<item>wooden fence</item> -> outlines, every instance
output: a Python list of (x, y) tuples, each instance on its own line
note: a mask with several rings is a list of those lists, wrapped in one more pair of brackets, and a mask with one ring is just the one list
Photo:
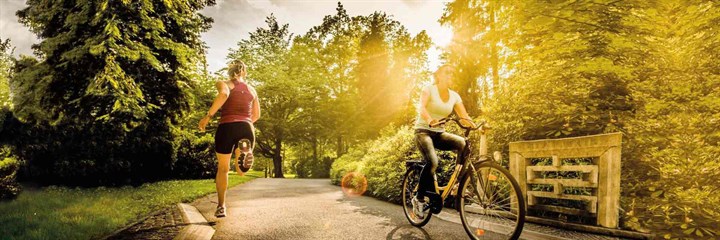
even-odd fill
[[(518, 180), (527, 203), (528, 208), (555, 212), (572, 215), (582, 215), (596, 217), (598, 225), (608, 228), (618, 228), (619, 213), (621, 148), (622, 138), (622, 133), (606, 134), (572, 138), (514, 142), (510, 143), (510, 170), (514, 177)], [(586, 203), (586, 209), (581, 209), (539, 204), (536, 198), (550, 198), (555, 199), (578, 200)], [(548, 171), (559, 172), (578, 172), (581, 178), (573, 179), (541, 178), (539, 173)], [(592, 189), (592, 195), (582, 195), (566, 194), (563, 189), (567, 187), (579, 187)], [(592, 165), (563, 165), (563, 159), (572, 159), (575, 158), (593, 158)], [(544, 184), (553, 186), (553, 192), (539, 191), (527, 191), (529, 184)], [(532, 166), (532, 159), (538, 158), (552, 158), (552, 165), (542, 166)]]

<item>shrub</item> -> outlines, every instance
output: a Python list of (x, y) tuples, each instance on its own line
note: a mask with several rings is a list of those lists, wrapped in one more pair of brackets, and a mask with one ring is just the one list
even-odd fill
[[(405, 171), (405, 161), (413, 159), (418, 159), (422, 157), (415, 147), (414, 130), (409, 126), (403, 126), (401, 127), (389, 127), (382, 131), (379, 138), (361, 144), (353, 148), (347, 153), (334, 162), (331, 169), (331, 180), (333, 184), (339, 185), (344, 175), (350, 172), (358, 172), (363, 174), (367, 179), (368, 186), (366, 194), (377, 198), (396, 203), (401, 203), (401, 187), (402, 181)], [(438, 168), (438, 180), (440, 184), (446, 183), (449, 173), (448, 169), (454, 159), (454, 155), (444, 152), (440, 154), (441, 162)]]
[(4, 147), (0, 150), (0, 200), (9, 199), (15, 198), (21, 190), (20, 186), (16, 180), (16, 173), (20, 165), (20, 163), (14, 158), (10, 157), (10, 153), (8, 148)]
[(212, 178), (215, 176), (217, 162), (214, 150), (214, 142), (213, 135), (208, 133), (198, 136), (185, 130), (177, 129), (174, 131), (176, 136), (174, 141), (175, 155), (175, 160), (173, 165), (172, 176), (175, 178), (189, 179)]
[(41, 184), (56, 184), (84, 186), (139, 184), (145, 182), (155, 181), (170, 178), (173, 159), (173, 136), (166, 125), (159, 120), (152, 120), (130, 131), (126, 131), (123, 126), (99, 123), (86, 123), (70, 122), (54, 125), (24, 123), (13, 118), (5, 121), (3, 135), (8, 137), (4, 142), (14, 147), (14, 154), (25, 162), (19, 176), (23, 179), (30, 179)]

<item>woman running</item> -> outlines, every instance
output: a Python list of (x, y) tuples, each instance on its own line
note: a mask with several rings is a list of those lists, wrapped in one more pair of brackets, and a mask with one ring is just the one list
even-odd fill
[[(251, 149), (255, 142), (254, 129), (253, 123), (260, 118), (260, 108), (257, 94), (254, 88), (250, 86), (244, 81), (247, 74), (247, 67), (243, 62), (238, 60), (231, 63), (228, 69), (228, 74), (231, 80), (215, 82), (218, 93), (206, 116), (199, 123), (199, 129), (205, 132), (205, 128), (209, 121), (218, 110), (222, 109), (219, 124), (215, 136), (215, 149), (218, 162), (218, 169), (216, 175), (216, 187), (218, 194), (218, 205), (215, 214), (216, 217), (226, 217), (226, 212), (225, 199), (228, 181), (229, 164), (233, 150), (238, 147), (237, 144), (241, 139), (247, 139), (251, 141)], [(252, 155), (248, 154), (245, 158), (249, 166), (252, 161)], [(238, 169), (238, 165), (236, 161), (236, 168), (239, 174), (244, 174)], [(239, 156), (237, 153), (236, 160)]]
[(439, 120), (448, 116), (454, 111), (462, 119), (461, 123), (465, 126), (475, 127), (475, 124), (471, 121), (459, 95), (454, 91), (449, 88), (454, 70), (453, 66), (447, 65), (442, 65), (434, 72), (434, 84), (423, 87), (420, 97), (415, 127), (415, 137), (417, 146), (428, 165), (422, 169), (417, 196), (412, 199), (413, 211), (419, 218), (424, 218), (426, 209), (426, 202), (425, 197), (431, 194), (435, 193), (435, 174), (438, 163), (438, 159), (435, 149), (446, 150), (455, 150), (458, 154), (465, 146), (465, 142), (464, 138), (457, 135), (445, 132), (443, 126), (436, 126)]

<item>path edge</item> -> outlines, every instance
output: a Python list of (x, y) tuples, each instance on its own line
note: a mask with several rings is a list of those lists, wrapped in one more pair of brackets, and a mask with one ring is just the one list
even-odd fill
[(187, 226), (184, 227), (177, 236), (174, 237), (173, 240), (207, 240), (211, 239), (215, 232), (215, 230), (206, 219), (195, 206), (185, 203), (178, 203), (177, 206), (181, 213), (184, 222)]

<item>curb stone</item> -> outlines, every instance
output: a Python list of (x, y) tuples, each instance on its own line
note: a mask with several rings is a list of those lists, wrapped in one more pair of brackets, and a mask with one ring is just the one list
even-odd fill
[(184, 203), (180, 203), (176, 205), (180, 210), (185, 224), (187, 224), (173, 240), (207, 240), (211, 239), (215, 232), (215, 230), (199, 211), (197, 208), (189, 204)]

